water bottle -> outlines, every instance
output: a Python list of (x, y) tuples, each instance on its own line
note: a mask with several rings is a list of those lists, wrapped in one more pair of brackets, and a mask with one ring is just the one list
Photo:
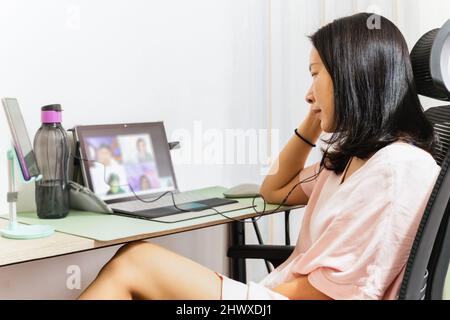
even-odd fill
[(41, 117), (42, 125), (35, 135), (34, 144), (34, 150), (38, 165), (42, 175), (42, 179), (36, 182), (36, 189), (35, 194), (38, 217), (42, 219), (56, 219), (66, 217), (69, 212), (69, 190), (68, 179), (69, 149), (67, 135), (61, 124), (62, 117), (61, 112), (62, 110), (60, 105), (57, 104), (41, 107)]

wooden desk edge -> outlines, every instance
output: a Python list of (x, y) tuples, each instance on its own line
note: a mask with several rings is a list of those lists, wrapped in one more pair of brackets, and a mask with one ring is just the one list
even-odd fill
[[(233, 220), (224, 218), (216, 220), (171, 230), (140, 234), (135, 236), (117, 239), (109, 241), (101, 241), (58, 231), (50, 237), (46, 238), (30, 240), (13, 240), (1, 238), (5, 241), (0, 242), (0, 267), (5, 267), (35, 261), (52, 258), (104, 248), (136, 241), (143, 240), (190, 231), (231, 223)], [(302, 206), (284, 207), (276, 211), (262, 215), (265, 216), (302, 208), (305, 206), (301, 205)], [(249, 213), (232, 218), (238, 220), (243, 220), (257, 217), (261, 215), (255, 213)], [(42, 246), (36, 246), (32, 247), (33, 253), (40, 249), (39, 254), (29, 254), (30, 246), (25, 246), (31, 242), (41, 244)], [(19, 251), (15, 252), (4, 250), (10, 246), (14, 241), (14, 245), (20, 244)], [(16, 253), (20, 256), (11, 258), (11, 255)], [(6, 225), (7, 221), (5, 217), (0, 217), (5, 223)], [(23, 251), (20, 250), (22, 246)]]

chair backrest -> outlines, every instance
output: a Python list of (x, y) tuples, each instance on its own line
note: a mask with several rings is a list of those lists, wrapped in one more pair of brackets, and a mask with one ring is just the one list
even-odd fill
[[(442, 271), (445, 267), (440, 266), (440, 274), (436, 273), (437, 262), (442, 256), (443, 239), (446, 233), (449, 214), (450, 184), (450, 155), (448, 152), (450, 144), (450, 106), (443, 106), (429, 109), (425, 113), (427, 117), (434, 126), (437, 137), (437, 145), (435, 149), (435, 159), (441, 167), (441, 171), (432, 192), (417, 232), (406, 267), (405, 273), (399, 295), (399, 300), (406, 300), (441, 299), (443, 286), (446, 274)], [(440, 265), (444, 264), (441, 259)]]
[(437, 135), (438, 144), (435, 149), (435, 158), (439, 165), (443, 165), (442, 164), (448, 152), (449, 147), (450, 143), (450, 106), (445, 106), (435, 107), (428, 109), (425, 113), (428, 119), (432, 124)]

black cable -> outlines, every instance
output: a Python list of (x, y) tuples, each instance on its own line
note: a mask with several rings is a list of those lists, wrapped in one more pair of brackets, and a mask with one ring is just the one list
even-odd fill
[[(285, 205), (289, 197), (295, 189), (299, 186), (304, 183), (310, 182), (317, 178), (320, 173), (322, 169), (320, 169), (318, 173), (299, 182), (291, 189), (278, 207), (270, 212), (266, 212), (266, 206), (267, 202), (262, 195), (260, 196), (254, 196), (252, 202), (252, 208), (258, 216), (255, 220), (254, 216), (252, 221), (244, 221), (247, 219), (237, 219), (226, 216), (224, 213), (220, 212), (213, 207), (205, 209), (203, 210), (212, 210), (216, 213), (200, 216), (174, 221), (166, 221), (149, 218), (147, 220), (161, 223), (170, 224), (182, 222), (201, 218), (216, 215), (218, 214), (227, 219), (235, 222), (248, 223), (252, 223), (256, 222), (261, 218), (266, 215), (270, 215), (276, 212)], [(119, 187), (129, 187), (135, 198), (140, 201), (144, 203), (151, 203), (155, 202), (159, 200), (167, 194), (171, 194), (172, 202), (174, 207), (178, 210), (182, 212), (193, 212), (191, 211), (182, 209), (177, 206), (174, 197), (174, 193), (171, 191), (167, 191), (155, 198), (150, 200), (141, 198), (134, 190), (130, 184), (125, 184), (123, 185), (119, 185)], [(108, 184), (106, 180), (106, 165), (96, 160), (84, 159), (75, 155), (69, 155), (74, 158), (81, 161), (92, 162), (101, 164), (104, 168), (104, 173), (103, 178), (105, 183)], [(263, 211), (259, 213), (256, 209), (255, 202), (255, 199), (261, 197), (264, 203)]]

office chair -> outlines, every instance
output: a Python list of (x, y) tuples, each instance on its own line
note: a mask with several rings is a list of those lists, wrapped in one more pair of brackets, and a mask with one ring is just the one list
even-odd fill
[[(442, 299), (444, 286), (450, 259), (449, 235), (450, 193), (450, 174), (449, 170), (450, 160), (449, 148), (450, 140), (450, 105), (430, 108), (424, 113), (433, 125), (436, 133), (438, 143), (435, 149), (435, 159), (442, 168), (429, 200), (420, 224), (410, 253), (398, 298), (402, 300), (423, 300), (427, 299), (438, 300)], [(443, 101), (450, 101), (450, 74), (449, 70), (450, 54), (450, 19), (441, 28), (430, 31), (421, 38), (411, 52), (414, 75), (419, 94)]]
[[(441, 171), (435, 185), (422, 218), (410, 253), (402, 283), (398, 296), (399, 300), (442, 299), (445, 280), (450, 258), (450, 207), (449, 203), (450, 197), (450, 156), (448, 152), (450, 144), (450, 105), (427, 109), (425, 115), (434, 127), (436, 135), (436, 144), (433, 155), (436, 161), (441, 167)], [(411, 57), (416, 85), (418, 94), (444, 101), (450, 101), (450, 74), (449, 70), (450, 56), (450, 19), (441, 28), (430, 31), (420, 39), (411, 52)], [(254, 226), (260, 245), (245, 245), (231, 246), (228, 251), (228, 257), (236, 259), (264, 259), (269, 272), (268, 261), (276, 268), (289, 257), (294, 248), (289, 242), (289, 212), (285, 212), (286, 246), (263, 245), (257, 224), (253, 221)], [(234, 279), (245, 283), (245, 275), (235, 273)]]

